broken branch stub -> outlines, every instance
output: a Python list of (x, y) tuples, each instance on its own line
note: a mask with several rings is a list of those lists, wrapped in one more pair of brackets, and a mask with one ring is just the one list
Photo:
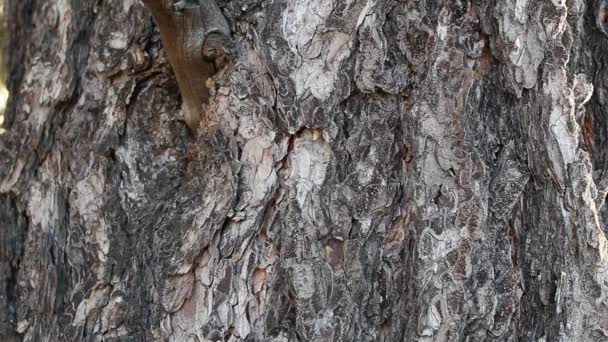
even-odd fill
[(179, 88), (182, 96), (184, 117), (187, 124), (193, 131), (197, 130), (209, 99), (210, 91), (206, 85), (206, 80), (215, 73), (216, 69), (224, 64), (227, 50), (226, 45), (231, 41), (229, 25), (216, 3), (212, 0), (143, 0), (153, 17), (160, 30), (162, 43), (167, 52), (168, 58), (176, 76)]

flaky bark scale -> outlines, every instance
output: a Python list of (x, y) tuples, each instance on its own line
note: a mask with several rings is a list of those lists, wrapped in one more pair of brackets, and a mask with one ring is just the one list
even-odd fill
[[(146, 7), (138, 1), (57, 1), (9, 0), (11, 93), (4, 134), (0, 138), (0, 245), (0, 340), (48, 341), (189, 341), (603, 341), (608, 340), (606, 206), (608, 156), (606, 118), (608, 48), (605, 1), (346, 1), (318, 0), (217, 2), (233, 28), (233, 57), (222, 71), (213, 75), (195, 63), (180, 72), (167, 35), (160, 39)], [(179, 115), (182, 102), (205, 96), (204, 125), (192, 136)], [(184, 90), (183, 78), (203, 79), (212, 91)]]

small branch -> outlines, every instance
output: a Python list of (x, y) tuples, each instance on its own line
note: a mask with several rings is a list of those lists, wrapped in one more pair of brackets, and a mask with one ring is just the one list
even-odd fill
[(196, 132), (209, 100), (209, 90), (206, 85), (206, 80), (215, 73), (217, 68), (224, 64), (227, 44), (231, 41), (229, 25), (214, 0), (142, 0), (152, 14), (159, 28), (162, 41), (176, 76), (183, 101), (185, 121), (192, 130)]

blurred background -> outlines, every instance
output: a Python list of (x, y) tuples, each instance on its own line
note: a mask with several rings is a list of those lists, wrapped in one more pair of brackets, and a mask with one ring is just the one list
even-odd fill
[(6, 23), (4, 19), (4, 0), (0, 0), (0, 134), (5, 130), (1, 127), (4, 120), (4, 116), (3, 115), (8, 97), (8, 92), (5, 85), (6, 77), (5, 48), (6, 42), (5, 29)]

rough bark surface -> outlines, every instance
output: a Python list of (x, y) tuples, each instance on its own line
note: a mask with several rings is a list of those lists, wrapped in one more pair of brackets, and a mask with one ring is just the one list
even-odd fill
[(608, 341), (608, 246), (605, 233), (608, 214), (604, 202), (608, 188), (608, 0), (238, 0), (218, 2), (233, 31), (234, 57), (209, 80), (209, 104), (197, 135), (192, 135), (180, 116), (181, 98), (156, 27), (144, 5), (139, 0), (8, 0), (10, 99), (0, 144), (0, 341)]

